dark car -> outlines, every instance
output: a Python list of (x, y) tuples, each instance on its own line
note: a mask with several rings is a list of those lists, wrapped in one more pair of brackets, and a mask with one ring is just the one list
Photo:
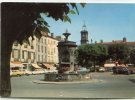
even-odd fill
[(133, 74), (133, 71), (131, 70), (126, 67), (113, 67), (113, 73), (116, 74), (125, 74), (130, 75), (128, 74)]

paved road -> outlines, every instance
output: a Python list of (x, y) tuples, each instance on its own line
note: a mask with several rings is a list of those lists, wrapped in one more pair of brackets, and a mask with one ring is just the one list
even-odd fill
[[(44, 76), (42, 75), (36, 75), (17, 77), (12, 77), (11, 80), (12, 88), (12, 92), (11, 97), (21, 97), (40, 98), (135, 98), (135, 74), (133, 75), (114, 75), (111, 73), (106, 72), (104, 73), (98, 73), (94, 72), (96, 73), (91, 73), (93, 80), (90, 81), (92, 82), (76, 84), (75, 83), (71, 84), (41, 84), (33, 83), (34, 80), (39, 80), (43, 79)], [(96, 80), (98, 81), (93, 81)]]

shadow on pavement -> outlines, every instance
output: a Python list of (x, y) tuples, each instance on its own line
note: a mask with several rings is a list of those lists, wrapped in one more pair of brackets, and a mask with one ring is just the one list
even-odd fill
[(135, 79), (129, 79), (129, 81), (133, 82), (134, 83), (135, 83)]

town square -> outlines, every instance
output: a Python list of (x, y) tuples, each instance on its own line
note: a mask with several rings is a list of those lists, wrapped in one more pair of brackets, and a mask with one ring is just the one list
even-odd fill
[(1, 89), (0, 93), (2, 97), (13, 98), (44, 99), (45, 98), (49, 99), (68, 98), (102, 98), (129, 99), (134, 99), (135, 89), (135, 39), (134, 35), (135, 31), (134, 29), (135, 23), (135, 4), (106, 3), (50, 3), (22, 3), (14, 2), (16, 3), (11, 3), (1, 2), (1, 24), (2, 28), (1, 33), (1, 80)]

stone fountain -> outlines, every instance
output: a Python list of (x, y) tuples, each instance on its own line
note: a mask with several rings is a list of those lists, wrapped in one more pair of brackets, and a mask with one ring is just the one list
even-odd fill
[(76, 69), (74, 69), (75, 63), (75, 58), (74, 54), (77, 46), (76, 43), (77, 42), (69, 41), (68, 39), (69, 35), (70, 35), (72, 34), (68, 33), (67, 29), (65, 33), (62, 34), (65, 36), (65, 41), (60, 41), (58, 44), (59, 59), (59, 72), (62, 73), (67, 73), (72, 72)]
[(75, 73), (78, 71), (75, 71), (75, 64), (76, 66), (75, 59), (75, 54), (76, 46), (77, 48), (76, 42), (70, 41), (68, 39), (69, 35), (70, 35), (72, 34), (68, 33), (67, 29), (65, 33), (62, 34), (65, 36), (65, 40), (63, 41), (61, 41), (59, 42), (57, 47), (58, 47), (59, 58), (59, 62), (58, 73), (49, 73), (45, 74), (44, 80), (47, 81), (73, 81), (78, 80), (76, 81), (81, 80), (86, 80), (86, 76), (87, 77), (88, 77), (87, 79), (90, 79), (90, 74), (88, 73), (83, 74)]

